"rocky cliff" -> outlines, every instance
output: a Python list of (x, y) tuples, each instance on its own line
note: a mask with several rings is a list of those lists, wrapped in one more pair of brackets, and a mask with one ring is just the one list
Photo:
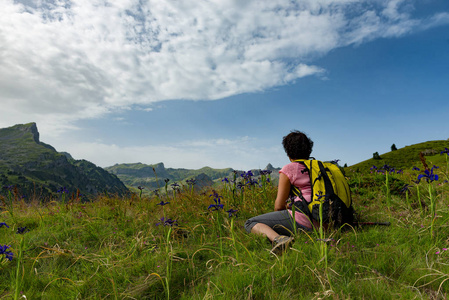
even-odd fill
[(95, 195), (106, 192), (112, 194), (125, 195), (128, 190), (118, 177), (85, 160), (75, 160), (67, 153), (59, 153), (51, 146), (39, 141), (39, 133), (35, 123), (30, 123), (12, 126), (8, 128), (0, 129), (0, 184), (5, 188), (15, 186), (20, 194), (28, 197), (34, 196), (48, 196), (54, 194), (63, 186), (70, 194), (80, 193), (86, 196)]

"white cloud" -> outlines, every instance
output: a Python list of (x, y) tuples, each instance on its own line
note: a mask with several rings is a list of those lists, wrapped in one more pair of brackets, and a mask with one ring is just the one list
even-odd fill
[(36, 120), (43, 131), (51, 130), (54, 135), (72, 128), (74, 121), (103, 116), (113, 111), (133, 107), (145, 107), (154, 102), (173, 99), (216, 99), (247, 92), (254, 92), (285, 84), (306, 76), (321, 75), (326, 71), (310, 62), (316, 57), (323, 55), (335, 48), (365, 42), (376, 38), (401, 36), (410, 32), (449, 23), (449, 13), (443, 13), (421, 20), (412, 18), (413, 8), (408, 0), (359, 1), (351, 0), (313, 0), (296, 2), (284, 0), (247, 1), (227, 0), (201, 1), (143, 1), (63, 0), (55, 1), (21, 0), (3, 0), (0, 12), (0, 99), (2, 106), (0, 114), (0, 127)]

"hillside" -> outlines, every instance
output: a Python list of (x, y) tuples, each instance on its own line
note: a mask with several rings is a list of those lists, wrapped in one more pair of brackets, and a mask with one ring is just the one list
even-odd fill
[(20, 195), (30, 196), (35, 195), (45, 196), (56, 193), (60, 188), (65, 187), (69, 193), (79, 192), (84, 195), (95, 195), (105, 192), (122, 195), (128, 192), (126, 186), (115, 176), (85, 160), (74, 160), (68, 153), (59, 153), (51, 146), (39, 141), (39, 133), (35, 123), (28, 124), (18, 125), (0, 130), (0, 183), (3, 187), (16, 186)]
[(357, 171), (369, 171), (372, 166), (374, 165), (378, 167), (386, 164), (397, 169), (410, 169), (416, 166), (422, 169), (422, 163), (420, 157), (420, 153), (423, 153), (429, 167), (432, 167), (433, 165), (442, 166), (446, 165), (445, 155), (439, 155), (445, 148), (449, 148), (449, 140), (438, 140), (436, 141), (429, 141), (403, 147), (380, 155), (380, 159), (374, 159), (372, 158), (351, 166), (348, 168)]

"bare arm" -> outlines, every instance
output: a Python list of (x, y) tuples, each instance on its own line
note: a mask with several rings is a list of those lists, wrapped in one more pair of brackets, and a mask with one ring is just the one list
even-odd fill
[(288, 199), (290, 191), (291, 185), (291, 184), (288, 178), (285, 174), (281, 173), (280, 172), (278, 190), (277, 196), (275, 202), (275, 208), (274, 206), (275, 211), (279, 211), (287, 209), (286, 208), (286, 200)]

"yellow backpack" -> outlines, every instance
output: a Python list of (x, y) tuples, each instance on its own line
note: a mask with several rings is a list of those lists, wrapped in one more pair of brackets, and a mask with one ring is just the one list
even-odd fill
[(346, 223), (352, 225), (354, 220), (354, 209), (353, 211), (350, 189), (346, 179), (340, 169), (336, 164), (329, 162), (324, 162), (312, 159), (313, 160), (296, 160), (294, 161), (303, 164), (306, 168), (301, 172), (309, 174), (312, 191), (312, 200), (308, 203), (302, 195), (300, 189), (292, 185), (291, 194), (300, 197), (302, 201), (298, 201), (294, 202), (296, 208), (308, 216), (312, 220), (320, 221), (320, 204), (322, 207), (322, 213), (323, 223), (333, 223), (335, 227)]

